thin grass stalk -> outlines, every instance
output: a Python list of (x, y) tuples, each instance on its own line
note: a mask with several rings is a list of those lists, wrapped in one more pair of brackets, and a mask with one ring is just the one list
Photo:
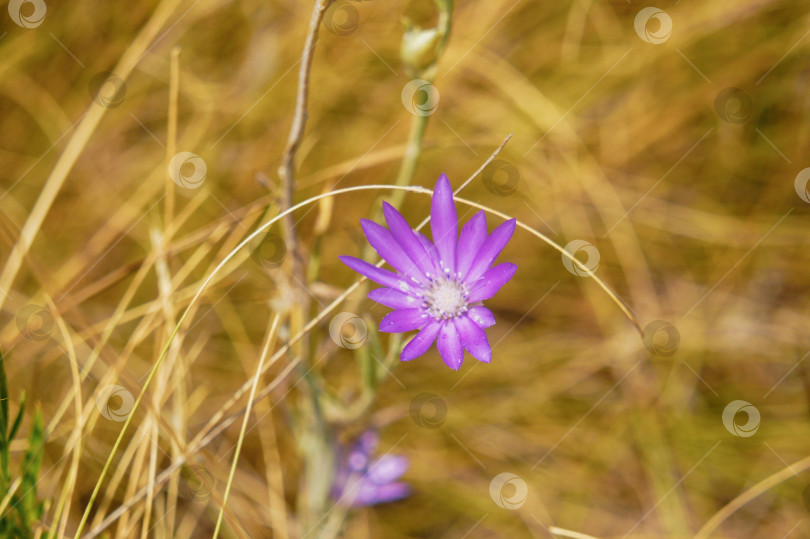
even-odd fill
[[(232, 465), (230, 470), (225, 492), (223, 498), (222, 506), (219, 512), (213, 536), (214, 539), (218, 537), (226, 504), (229, 496), (246, 431), (252, 405), (258, 383), (259, 376), (255, 376), (248, 399), (245, 411), (244, 418), (234, 453)], [(257, 373), (262, 371), (263, 366), (274, 340), (278, 326), (280, 317), (277, 312), (273, 318), (268, 331), (257, 368)]]

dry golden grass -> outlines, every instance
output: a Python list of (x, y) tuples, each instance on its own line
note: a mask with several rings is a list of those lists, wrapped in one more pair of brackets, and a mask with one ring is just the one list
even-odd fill
[[(20, 433), (11, 445), (12, 470), (19, 470), (37, 406), (44, 416), (46, 445), (36, 490), (46, 509), (33, 531), (42, 536), (74, 536), (89, 505), (83, 532), (116, 537), (211, 537), (221, 512), (223, 537), (315, 537), (338, 531), (344, 537), (582, 537), (693, 537), (797, 537), (810, 535), (808, 326), (809, 206), (796, 192), (793, 179), (810, 164), (810, 78), (804, 60), (810, 49), (808, 3), (760, 0), (664, 3), (674, 28), (665, 43), (645, 43), (633, 22), (643, 3), (472, 1), (455, 5), (451, 35), (434, 74), (440, 105), (429, 118), (412, 184), (429, 188), (443, 171), (457, 188), (514, 132), (499, 156), (520, 174), (514, 192), (487, 190), (490, 167), (458, 196), (519, 220), (563, 246), (579, 238), (599, 249), (598, 275), (647, 330), (647, 344), (610, 295), (591, 278), (571, 275), (555, 249), (521, 228), (501, 257), (520, 266), (515, 278), (489, 304), (499, 321), (488, 333), (495, 350), (491, 366), (468, 359), (458, 374), (445, 367), (434, 350), (385, 374), (373, 399), (362, 391), (355, 351), (334, 345), (328, 323), (340, 311), (358, 313), (373, 327), (388, 310), (364, 298), (364, 284), (331, 310), (327, 306), (357, 280), (336, 256), (363, 252), (359, 218), (377, 216), (380, 197), (394, 198), (394, 190), (366, 189), (322, 198), (293, 213), (309, 282), (298, 284), (289, 252), (281, 265), (260, 265), (262, 237), (287, 237), (280, 221), (236, 253), (235, 247), (285, 206), (279, 170), (295, 110), (298, 71), (313, 5), (294, 1), (154, 0), (115, 5), (93, 0), (70, 4), (45, 1), (48, 11), (40, 26), (25, 29), (0, 12), (0, 304), (0, 348), (4, 352), (12, 412), (26, 391), (28, 403)], [(345, 2), (338, 6), (359, 16), (357, 27), (344, 36), (322, 25), (311, 72), (308, 121), (297, 156), (294, 203), (347, 187), (395, 183), (415, 116), (402, 105), (401, 90), (411, 78), (399, 60), (403, 14), (426, 27), (436, 23), (433, 1)], [(405, 478), (415, 489), (408, 500), (347, 512), (319, 499), (331, 445), (369, 426), (381, 428), (381, 451), (408, 455), (413, 463)], [(178, 151), (194, 152), (208, 167), (199, 189), (181, 189), (166, 176), (170, 159)], [(490, 481), (501, 472), (513, 473), (529, 487), (525, 503), (513, 511), (501, 507), (490, 496)], [(735, 436), (722, 424), (723, 409), (737, 399), (757, 408), (762, 421), (753, 436)], [(111, 384), (142, 400), (124, 423), (101, 416), (96, 397)], [(423, 428), (412, 417), (412, 400), (427, 391), (447, 406), (439, 428)], [(650, 322), (672, 323), (681, 340), (674, 355), (650, 353)], [(112, 71), (126, 90), (108, 107), (94, 102), (94, 88)], [(409, 191), (401, 209), (411, 223), (420, 223), (429, 213), (429, 197)], [(285, 343), (314, 319), (304, 338), (287, 350)], [(384, 352), (398, 354), (395, 337), (381, 336)], [(312, 394), (322, 395), (323, 417), (312, 410)], [(26, 305), (41, 305), (48, 311), (32, 317)], [(261, 359), (265, 372), (250, 392)], [(463, 220), (473, 209), (458, 203)], [(190, 304), (187, 319), (169, 340)], [(727, 87), (743, 91), (728, 100)]]

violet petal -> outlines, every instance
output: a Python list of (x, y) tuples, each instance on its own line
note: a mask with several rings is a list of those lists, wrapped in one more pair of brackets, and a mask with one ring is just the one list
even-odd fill
[(487, 237), (486, 220), (484, 211), (482, 210), (475, 214), (462, 228), (457, 246), (456, 265), (456, 270), (462, 279), (466, 275), (470, 268), (474, 259)]
[(472, 320), (466, 316), (462, 316), (454, 319), (454, 323), (461, 340), (463, 347), (474, 357), (480, 361), (486, 363), (490, 363), (492, 356), (492, 351), (485, 332)]
[(445, 321), (440, 329), (437, 341), (437, 347), (442, 359), (448, 367), (454, 370), (459, 370), (462, 364), (464, 351), (459, 335), (452, 321)]
[(392, 333), (400, 333), (420, 329), (431, 319), (423, 313), (421, 309), (413, 309), (404, 309), (392, 311), (383, 318), (380, 323), (379, 330), (383, 332)]
[(481, 278), (476, 282), (472, 286), (469, 297), (469, 302), (473, 303), (491, 298), (497, 293), (499, 289), (513, 277), (517, 269), (517, 265), (510, 263), (502, 263), (487, 270)]
[(394, 207), (383, 201), (383, 212), (390, 231), (392, 235), (404, 252), (423, 273), (434, 275), (436, 274), (436, 268), (433, 261), (424, 248), (411, 227), (404, 218)]
[(411, 494), (411, 488), (408, 484), (402, 483), (394, 483), (387, 485), (376, 485), (369, 483), (360, 486), (352, 504), (357, 507), (374, 505), (378, 504), (391, 502), (403, 499), (407, 497)]
[(370, 291), (368, 297), (374, 301), (388, 307), (396, 309), (407, 309), (420, 307), (422, 301), (415, 297), (392, 288), (378, 288)]
[(477, 324), (480, 328), (485, 329), (492, 326), (496, 323), (495, 317), (491, 311), (485, 307), (480, 305), (469, 308), (467, 314), (470, 319)]
[(379, 442), (379, 436), (375, 430), (367, 430), (357, 440), (355, 447), (356, 450), (368, 455), (375, 451)]
[(424, 354), (431, 346), (435, 340), (442, 324), (434, 321), (425, 326), (416, 336), (412, 338), (402, 350), (400, 358), (403, 361), (410, 361)]
[(416, 232), (418, 238), (420, 242), (423, 246), (425, 250), (431, 258), (433, 260), (438, 260), (439, 256), (438, 252), (435, 246), (425, 235), (420, 232)]
[(348, 255), (338, 256), (342, 262), (355, 271), (365, 276), (376, 283), (405, 292), (411, 290), (411, 286), (395, 273), (382, 269), (360, 259)]
[(477, 254), (464, 280), (469, 284), (473, 284), (483, 275), (503, 249), (511, 238), (516, 225), (516, 219), (511, 219), (501, 224), (489, 235)]
[(458, 237), (456, 208), (454, 203), (452, 187), (446, 175), (442, 173), (435, 186), (431, 202), (431, 231), (434, 243), (440, 256), (439, 260), (443, 263), (443, 267), (449, 269), (451, 273), (456, 271), (456, 246)]
[(411, 260), (398, 245), (390, 231), (375, 222), (361, 218), (361, 226), (370, 244), (380, 256), (400, 273), (405, 275), (421, 283), (426, 281), (425, 275)]
[(371, 462), (367, 474), (367, 478), (378, 485), (382, 485), (396, 481), (405, 474), (409, 467), (409, 461), (407, 457), (402, 455), (386, 455)]

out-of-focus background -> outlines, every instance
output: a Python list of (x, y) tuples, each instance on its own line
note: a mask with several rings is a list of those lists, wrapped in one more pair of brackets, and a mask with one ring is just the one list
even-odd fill
[[(349, 511), (340, 533), (346, 537), (550, 537), (576, 532), (597, 537), (691, 537), (714, 517), (711, 537), (801, 537), (810, 535), (809, 424), (808, 248), (810, 155), (810, 2), (756, 0), (704, 2), (546, 2), (499, 0), (458, 2), (430, 90), (402, 95), (412, 77), (399, 59), (404, 17), (425, 28), (437, 24), (434, 2), (339, 1), (326, 13), (313, 59), (306, 129), (298, 153), (294, 202), (342, 187), (395, 182), (417, 108), (433, 99), (413, 184), (430, 188), (443, 171), (458, 188), (512, 132), (504, 151), (459, 195), (516, 218), (576, 253), (630, 309), (645, 334), (644, 338), (604, 290), (539, 239), (520, 229), (501, 257), (520, 266), (515, 278), (488, 304), (499, 323), (488, 331), (495, 355), (489, 366), (468, 357), (459, 373), (445, 367), (435, 350), (387, 374), (368, 412), (332, 430), (340, 441), (370, 425), (381, 430), (379, 453), (408, 455), (411, 496), (402, 501)], [(277, 214), (282, 196), (278, 170), (293, 118), (300, 61), (313, 5), (298, 1), (151, 0), (122, 3), (12, 0), (0, 15), (0, 303), (0, 334), (12, 417), (26, 396), (21, 428), (10, 447), (10, 491), (19, 496), (33, 481), (13, 483), (35, 437), (35, 410), (42, 412), (44, 449), (34, 481), (42, 515), (28, 528), (50, 536), (74, 535), (121, 428), (180, 315), (215, 266), (262, 221)], [(258, 390), (277, 382), (277, 390), (255, 402), (232, 482), (228, 478), (247, 396), (223, 414), (235, 420), (154, 487), (154, 483), (256, 370), (270, 320), (281, 314), (274, 351), (290, 336), (287, 313), (294, 284), (282, 243), (231, 263), (207, 288), (148, 387), (94, 499), (84, 532), (115, 516), (103, 532), (111, 537), (210, 537), (229, 482), (223, 537), (300, 536), (302, 453), (297, 400), (306, 368), (283, 373), (293, 356), (283, 355), (262, 378)], [(321, 264), (309, 283), (312, 317), (357, 279), (336, 257), (363, 252), (359, 219), (376, 216), (383, 191), (361, 191), (296, 211), (301, 251)], [(328, 325), (341, 306), (309, 332), (306, 346), (327, 356), (314, 367), (325, 391), (351, 403), (360, 382), (353, 349), (334, 345)], [(198, 156), (183, 173), (196, 183), (182, 188), (166, 175), (172, 157), (182, 151)], [(408, 193), (402, 211), (413, 225), (429, 214), (429, 197)], [(355, 294), (351, 307), (373, 327), (388, 310)], [(746, 491), (750, 497), (722, 515), (723, 508)], [(460, 219), (473, 211), (459, 202)], [(2, 513), (15, 514), (7, 496)]]

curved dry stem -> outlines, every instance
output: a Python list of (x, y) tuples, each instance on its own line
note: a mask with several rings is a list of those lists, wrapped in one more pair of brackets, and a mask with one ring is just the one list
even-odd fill
[[(560, 252), (564, 256), (570, 260), (581, 270), (594, 279), (613, 301), (619, 306), (630, 322), (634, 325), (641, 335), (643, 335), (643, 331), (638, 321), (625, 304), (606, 284), (604, 281), (561, 246), (540, 232), (518, 220), (516, 224), (521, 228), (532, 234)], [(487, 212), (505, 219), (509, 219), (508, 215), (478, 203), (461, 198), (455, 198), (456, 201)]]
[(775, 473), (761, 481), (733, 499), (716, 513), (695, 535), (695, 539), (706, 539), (731, 515), (746, 504), (765, 492), (782, 482), (797, 474), (810, 468), (810, 455)]

